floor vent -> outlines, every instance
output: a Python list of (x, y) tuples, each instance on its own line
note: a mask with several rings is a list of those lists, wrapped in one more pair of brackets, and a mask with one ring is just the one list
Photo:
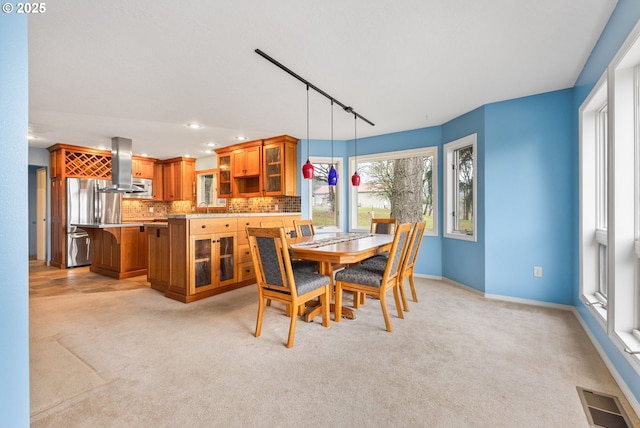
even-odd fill
[(631, 428), (632, 426), (617, 397), (603, 393), (591, 391), (577, 386), (578, 394), (586, 414), (588, 421), (593, 427), (614, 428)]

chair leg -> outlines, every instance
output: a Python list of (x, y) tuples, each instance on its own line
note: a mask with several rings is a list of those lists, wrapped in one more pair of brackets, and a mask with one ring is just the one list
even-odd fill
[(402, 302), (402, 305), (404, 309), (404, 311), (409, 312), (409, 308), (407, 299), (404, 286), (404, 277), (399, 278), (399, 285), (398, 285)]
[(340, 281), (336, 281), (335, 292), (335, 303), (334, 318), (334, 322), (340, 322), (342, 315), (342, 289)]
[(266, 299), (266, 306), (271, 306), (271, 299)]
[(257, 320), (256, 324), (255, 337), (259, 337), (261, 333), (261, 331), (263, 316), (265, 304), (263, 297), (259, 299), (259, 304)]
[(298, 307), (298, 316), (303, 316), (305, 312), (305, 306), (306, 305), (302, 304)]
[(412, 295), (412, 296), (414, 302), (418, 302), (418, 300), (414, 282), (413, 272), (412, 271), (409, 275), (409, 279)]
[(355, 309), (359, 309), (360, 308), (361, 298), (362, 293), (354, 291), (352, 292), (353, 296), (353, 306)]
[(288, 340), (286, 346), (288, 348), (289, 348), (293, 347), (296, 324), (297, 316), (294, 315), (296, 314), (292, 314), (290, 323), (290, 327), (288, 336)]
[(381, 291), (379, 298), (385, 323), (386, 329), (389, 332), (393, 332), (393, 330), (390, 318), (388, 312), (386, 301), (386, 293)]
[(322, 307), (322, 324), (325, 328), (330, 326), (330, 313), (329, 309), (330, 303), (328, 296), (330, 295), (330, 289), (328, 285), (325, 293), (320, 296), (320, 300)]
[(401, 303), (398, 290), (399, 286), (396, 284), (397, 285), (393, 287), (393, 292), (396, 306), (397, 312), (399, 318), (404, 319)]

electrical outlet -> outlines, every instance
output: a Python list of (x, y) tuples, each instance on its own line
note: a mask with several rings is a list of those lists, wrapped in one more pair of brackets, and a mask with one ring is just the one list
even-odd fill
[(534, 276), (537, 277), (542, 277), (542, 267), (538, 266), (534, 266)]
[(153, 213), (153, 207), (149, 207), (149, 213)]

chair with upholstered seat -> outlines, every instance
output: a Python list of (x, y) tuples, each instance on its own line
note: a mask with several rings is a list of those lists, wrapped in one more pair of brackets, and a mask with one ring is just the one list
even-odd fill
[(393, 330), (387, 307), (386, 296), (388, 291), (393, 291), (398, 318), (404, 318), (399, 293), (398, 284), (402, 259), (408, 245), (412, 225), (408, 223), (397, 226), (387, 262), (384, 271), (370, 269), (361, 264), (351, 266), (337, 272), (335, 276), (336, 286), (335, 319), (335, 323), (340, 321), (342, 310), (342, 290), (362, 293), (379, 299), (387, 331), (392, 332)]
[(303, 220), (303, 219), (297, 220), (299, 219), (294, 219), (294, 225), (297, 236), (311, 236), (315, 235), (315, 231), (314, 226), (312, 220), (308, 219)]
[[(403, 258), (400, 270), (399, 287), (400, 294), (403, 305), (405, 311), (409, 311), (404, 285), (405, 279), (409, 279), (413, 302), (418, 302), (414, 279), (414, 270), (416, 258), (420, 248), (426, 225), (426, 222), (422, 221), (415, 224), (411, 236), (406, 252)], [(378, 255), (364, 261), (362, 265), (367, 268), (380, 271), (384, 270), (388, 261), (388, 256)]]
[(259, 294), (259, 303), (255, 334), (256, 337), (260, 337), (266, 300), (271, 300), (283, 302), (290, 308), (290, 324), (288, 338), (286, 346), (289, 348), (293, 346), (298, 310), (304, 307), (305, 303), (319, 297), (322, 308), (322, 325), (329, 328), (330, 285), (331, 281), (328, 276), (315, 273), (294, 270), (290, 259), (286, 235), (283, 228), (262, 228), (248, 227), (247, 231), (250, 250), (255, 270)]
[(370, 233), (387, 234), (394, 234), (397, 223), (397, 219), (393, 218), (371, 218)]

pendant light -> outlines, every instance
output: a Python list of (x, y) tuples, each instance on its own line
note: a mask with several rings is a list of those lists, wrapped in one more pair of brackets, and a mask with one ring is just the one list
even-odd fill
[(304, 179), (313, 179), (314, 175), (314, 168), (309, 159), (309, 85), (306, 86), (307, 94), (307, 150), (307, 154), (308, 158), (305, 164), (302, 168), (302, 171)]
[(334, 141), (333, 132), (334, 128), (333, 121), (333, 106), (334, 102), (331, 98), (331, 166), (328, 175), (328, 182), (329, 186), (336, 186), (338, 177), (337, 176), (337, 172), (334, 166)]
[(355, 158), (355, 172), (352, 176), (351, 179), (352, 185), (356, 187), (360, 185), (360, 176), (357, 171), (357, 165), (358, 167), (357, 158), (357, 117), (354, 113), (354, 136)]

